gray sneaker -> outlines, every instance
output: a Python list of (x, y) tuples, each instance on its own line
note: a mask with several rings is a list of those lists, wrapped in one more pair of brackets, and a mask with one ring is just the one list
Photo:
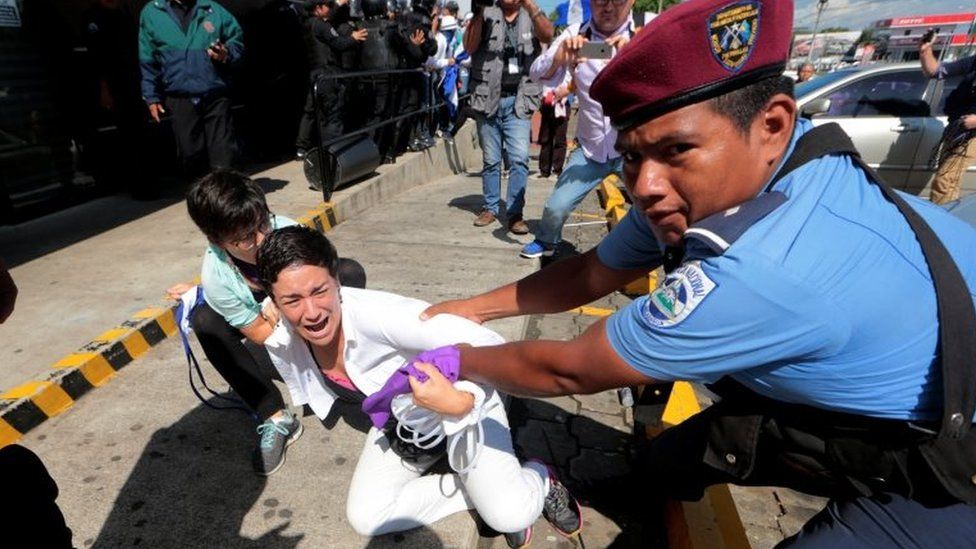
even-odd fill
[(557, 532), (566, 537), (573, 537), (579, 534), (582, 528), (582, 518), (580, 505), (564, 485), (560, 482), (551, 468), (547, 466), (549, 473), (550, 489), (544, 501), (543, 514), (545, 518)]
[(529, 527), (519, 532), (503, 534), (509, 548), (516, 549), (523, 549), (530, 546), (532, 535), (532, 526), (530, 525)]
[(286, 449), (303, 434), (303, 426), (300, 420), (292, 414), (288, 413), (285, 420), (278, 422), (269, 419), (257, 427), (257, 431), (260, 436), (260, 441), (254, 453), (253, 460), (253, 468), (258, 475), (267, 476), (277, 471), (285, 462)]

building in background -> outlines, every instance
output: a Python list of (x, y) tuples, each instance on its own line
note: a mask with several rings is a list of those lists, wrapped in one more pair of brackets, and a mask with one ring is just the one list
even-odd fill
[(964, 13), (922, 15), (879, 20), (870, 27), (875, 48), (874, 59), (891, 62), (910, 61), (919, 59), (918, 47), (921, 37), (930, 29), (936, 30), (937, 36), (934, 48), (936, 56), (944, 60), (952, 60), (976, 52), (975, 36), (976, 12)]

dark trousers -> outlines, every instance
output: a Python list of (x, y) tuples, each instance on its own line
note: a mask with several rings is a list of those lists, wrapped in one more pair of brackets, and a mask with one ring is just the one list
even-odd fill
[(202, 303), (194, 309), (191, 322), (199, 342), (208, 360), (243, 401), (263, 421), (285, 407), (282, 397), (272, 380), (274, 369), (266, 350), (263, 346), (245, 346), (243, 333), (228, 324), (225, 319), (206, 303)]
[[(394, 95), (390, 80), (384, 76), (375, 78), (364, 78), (358, 87), (359, 93), (359, 103), (365, 118), (363, 125), (368, 126), (382, 122), (394, 116)], [(373, 138), (379, 150), (381, 156), (385, 157), (394, 155), (395, 124), (387, 124), (373, 131)]]
[[(426, 104), (426, 97), (427, 75), (420, 73), (403, 74), (399, 90), (397, 114), (404, 114), (416, 111)], [(396, 150), (398, 154), (407, 150), (408, 146), (413, 140), (427, 136), (427, 113), (420, 113), (399, 121), (396, 125)]]
[[(320, 143), (329, 141), (342, 135), (344, 130), (343, 120), (342, 120), (345, 98), (344, 85), (332, 78), (318, 78), (318, 112), (316, 116), (316, 102), (313, 94), (314, 86), (310, 86), (299, 127), (296, 148), (307, 150), (318, 147)], [(316, 134), (316, 121), (318, 122)]]
[(559, 118), (555, 117), (554, 108), (543, 104), (540, 108), (541, 120), (539, 130), (538, 141), (540, 146), (539, 161), (539, 171), (544, 177), (553, 173), (557, 174), (561, 173), (565, 161), (567, 148), (567, 133), (569, 117), (567, 111), (567, 116)]
[[(11, 547), (71, 548), (72, 532), (67, 526), (63, 515), (55, 502), (59, 492), (57, 485), (38, 456), (25, 447), (14, 444), (0, 448), (0, 485), (9, 494), (0, 500), (0, 516), (7, 527), (4, 537), (5, 545)], [(18, 540), (18, 535), (23, 535), (26, 539)]]
[(208, 157), (210, 169), (234, 167), (236, 160), (236, 145), (232, 124), (230, 109), (231, 103), (229, 98), (222, 96), (207, 98), (167, 97), (165, 101), (166, 107), (172, 116), (172, 127), (178, 150), (184, 169), (191, 173), (199, 171), (205, 166), (204, 156)]
[[(780, 486), (831, 499), (825, 509), (806, 523), (799, 534), (783, 541), (778, 547), (844, 548), (879, 547), (970, 547), (976, 537), (976, 507), (945, 497), (934, 477), (917, 483), (912, 500), (891, 490), (880, 489), (867, 496), (851, 490), (834, 471), (823, 469), (823, 441), (799, 428), (792, 422), (764, 420), (744, 437), (732, 436), (739, 430), (739, 419), (748, 421), (755, 410), (722, 401), (658, 435), (642, 453), (640, 469), (644, 477), (642, 491), (662, 497), (693, 501), (701, 498), (705, 487), (721, 483), (755, 486)], [(869, 435), (851, 430), (860, 439)]]

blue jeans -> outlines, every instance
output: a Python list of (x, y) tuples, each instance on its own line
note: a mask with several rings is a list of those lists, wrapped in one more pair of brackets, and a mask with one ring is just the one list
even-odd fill
[(531, 120), (516, 117), (514, 106), (516, 97), (512, 96), (501, 99), (497, 112), (490, 118), (482, 116), (477, 117), (477, 125), (482, 148), (484, 165), (482, 173), (484, 204), (483, 208), (498, 216), (499, 212), (501, 181), (502, 147), (503, 140), (510, 167), (506, 203), (507, 217), (511, 219), (522, 216), (525, 191), (528, 174), (529, 146), (531, 127)]
[(571, 154), (567, 163), (557, 180), (553, 193), (547, 200), (540, 224), (535, 235), (536, 240), (553, 247), (561, 241), (563, 227), (570, 214), (581, 202), (589, 192), (593, 189), (608, 175), (615, 174), (622, 177), (622, 159), (619, 157), (602, 162), (598, 162), (588, 159), (581, 148), (576, 148)]

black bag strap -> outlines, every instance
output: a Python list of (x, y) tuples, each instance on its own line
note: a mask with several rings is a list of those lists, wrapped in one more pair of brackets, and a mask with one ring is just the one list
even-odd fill
[(914, 232), (920, 245), (935, 287), (939, 326), (938, 358), (941, 362), (944, 395), (943, 416), (938, 438), (962, 439), (969, 430), (976, 407), (976, 335), (976, 314), (968, 287), (955, 262), (927, 222), (884, 182), (880, 176), (864, 162), (847, 134), (834, 122), (811, 129), (799, 139), (792, 154), (766, 188), (768, 192), (780, 179), (800, 166), (817, 158), (829, 155), (849, 155), (879, 188), (885, 198), (896, 206)]

